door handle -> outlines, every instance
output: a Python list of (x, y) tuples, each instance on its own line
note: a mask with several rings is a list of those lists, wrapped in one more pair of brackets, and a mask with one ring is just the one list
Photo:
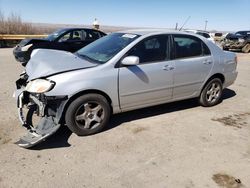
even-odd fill
[(203, 63), (203, 64), (208, 65), (212, 64), (212, 61), (208, 60), (205, 60)]
[(167, 71), (175, 69), (174, 68), (174, 67), (167, 65), (166, 64), (163, 68), (163, 70)]

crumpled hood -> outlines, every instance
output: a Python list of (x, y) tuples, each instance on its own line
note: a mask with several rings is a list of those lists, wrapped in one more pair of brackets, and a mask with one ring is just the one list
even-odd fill
[(69, 52), (62, 51), (56, 50), (41, 49), (37, 49), (32, 52), (31, 57), (31, 58), (26, 66), (26, 72), (29, 77), (28, 81), (29, 80), (31, 80), (36, 79), (42, 77), (48, 77), (48, 76), (64, 72), (80, 69), (88, 68), (93, 67), (98, 65), (85, 60), (84, 60), (73, 54)]

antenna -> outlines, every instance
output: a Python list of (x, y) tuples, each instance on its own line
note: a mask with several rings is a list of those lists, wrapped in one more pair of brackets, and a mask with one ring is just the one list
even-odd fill
[(175, 30), (178, 30), (178, 23), (176, 23), (175, 28)]
[(189, 20), (191, 16), (188, 16), (188, 17), (185, 21), (181, 28), (178, 30), (181, 31), (182, 29), (188, 21)]

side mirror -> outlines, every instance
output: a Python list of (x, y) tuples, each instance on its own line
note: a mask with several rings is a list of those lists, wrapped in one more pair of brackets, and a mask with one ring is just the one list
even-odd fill
[(127, 65), (125, 66), (132, 65), (138, 65), (139, 63), (139, 57), (135, 56), (128, 56), (124, 58), (121, 62), (122, 65)]

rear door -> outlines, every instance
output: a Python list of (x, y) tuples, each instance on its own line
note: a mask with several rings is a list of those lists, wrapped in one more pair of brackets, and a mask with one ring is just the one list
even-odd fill
[(213, 59), (210, 50), (202, 40), (194, 36), (186, 35), (179, 35), (175, 34), (177, 35), (173, 35), (174, 53), (175, 68), (174, 77), (174, 84), (173, 95), (174, 99), (179, 99), (192, 97), (197, 95), (202, 85), (206, 79), (212, 68), (213, 64)]
[(169, 100), (172, 98), (173, 74), (174, 66), (173, 61), (169, 61), (169, 35), (156, 35), (145, 39), (132, 48), (128, 53), (127, 56), (138, 56), (140, 61), (139, 65), (128, 66), (124, 66), (119, 68), (119, 87), (120, 105), (123, 111), (129, 110), (141, 107), (149, 106), (155, 104), (159, 104)]

